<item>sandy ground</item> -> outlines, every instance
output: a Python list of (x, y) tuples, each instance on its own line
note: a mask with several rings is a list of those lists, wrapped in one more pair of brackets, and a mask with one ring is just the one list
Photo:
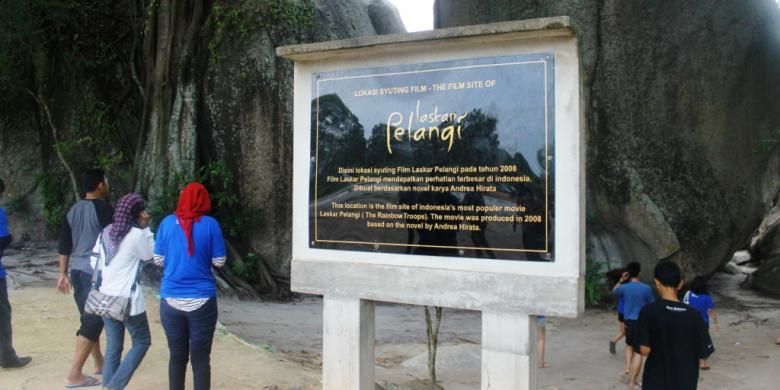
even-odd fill
[[(319, 298), (307, 297), (297, 302), (287, 304), (220, 300), (220, 321), (225, 327), (216, 334), (212, 358), (214, 389), (320, 389), (322, 303)], [(52, 251), (41, 249), (18, 251), (3, 259), (12, 276), (10, 297), (14, 312), (14, 343), (19, 353), (32, 356), (34, 361), (24, 369), (0, 369), (0, 389), (61, 389), (75, 343), (73, 335), (78, 321), (72, 297), (59, 294), (53, 288), (56, 269)], [(739, 288), (738, 283), (745, 277), (719, 274), (711, 284), (721, 320), (721, 332), (713, 334), (717, 351), (711, 361), (713, 369), (702, 374), (699, 388), (705, 390), (746, 389), (751, 390), (776, 389), (780, 380), (780, 347), (773, 345), (773, 338), (780, 333), (780, 302)], [(617, 327), (614, 313), (602, 310), (588, 310), (581, 319), (548, 318), (547, 333), (547, 359), (553, 367), (539, 371), (539, 389), (626, 389), (625, 380), (619, 375), (623, 366), (622, 345), (616, 356), (607, 352), (608, 340)], [(389, 389), (401, 389), (426, 378), (425, 325), (421, 307), (381, 304), (377, 306), (376, 351), (376, 380)], [(438, 372), (440, 384), (446, 389), (479, 389), (481, 328), (479, 312), (445, 310), (440, 337)], [(166, 389), (168, 351), (159, 321), (158, 302), (153, 292), (149, 292), (147, 302), (154, 344), (127, 389)]]

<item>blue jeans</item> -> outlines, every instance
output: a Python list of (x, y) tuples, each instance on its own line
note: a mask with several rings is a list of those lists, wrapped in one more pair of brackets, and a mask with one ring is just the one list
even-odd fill
[[(137, 367), (139, 366), (151, 344), (150, 331), (146, 312), (138, 315), (129, 317), (123, 322), (103, 317), (105, 331), (107, 342), (103, 372), (103, 387), (114, 390), (124, 389), (130, 380)], [(132, 346), (122, 361), (121, 359), (124, 343), (125, 328), (131, 334)]]
[(167, 338), (170, 355), (169, 364), (169, 390), (184, 390), (187, 362), (191, 361), (193, 376), (194, 390), (209, 390), (211, 381), (210, 368), (210, 355), (218, 314), (216, 298), (211, 298), (201, 307), (191, 312), (180, 311), (169, 306), (163, 297), (160, 306), (160, 312), (161, 322)]

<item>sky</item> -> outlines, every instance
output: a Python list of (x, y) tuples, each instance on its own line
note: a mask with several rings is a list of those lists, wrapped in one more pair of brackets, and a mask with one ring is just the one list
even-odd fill
[(420, 31), (433, 29), (433, 6), (434, 0), (388, 0), (395, 5), (399, 12), (403, 22), (406, 27), (408, 32)]
[[(388, 0), (395, 5), (399, 12), (408, 32), (420, 31), (433, 29), (433, 6), (434, 0)], [(775, 1), (780, 7), (780, 0)]]

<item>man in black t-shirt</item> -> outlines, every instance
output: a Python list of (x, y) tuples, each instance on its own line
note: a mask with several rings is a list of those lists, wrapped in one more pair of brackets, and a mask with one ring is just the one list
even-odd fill
[(643, 390), (693, 390), (697, 389), (699, 370), (699, 359), (705, 359), (714, 351), (702, 318), (694, 308), (679, 301), (678, 292), (682, 285), (681, 269), (673, 262), (662, 262), (655, 267), (655, 285), (662, 299), (647, 305), (641, 310), (638, 321), (638, 342), (642, 356), (647, 356), (642, 386)]
[(113, 210), (106, 200), (109, 193), (109, 185), (104, 171), (100, 169), (89, 169), (84, 172), (82, 185), (85, 196), (74, 204), (68, 211), (61, 227), (58, 254), (60, 274), (57, 283), (57, 290), (65, 294), (69, 294), (72, 286), (75, 301), (80, 317), (80, 326), (77, 332), (76, 352), (66, 379), (66, 388), (96, 386), (100, 384), (100, 379), (82, 374), (83, 366), (91, 353), (94, 361), (96, 374), (102, 374), (103, 356), (100, 349), (100, 337), (103, 327), (103, 321), (101, 317), (84, 312), (84, 306), (91, 288), (93, 272), (90, 258), (98, 236), (103, 229), (112, 222)]

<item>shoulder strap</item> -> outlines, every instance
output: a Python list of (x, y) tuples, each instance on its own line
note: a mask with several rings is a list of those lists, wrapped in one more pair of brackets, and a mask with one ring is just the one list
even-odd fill
[(139, 261), (139, 265), (136, 269), (136, 276), (135, 274), (134, 282), (131, 288), (131, 293), (135, 292), (139, 284), (141, 269), (143, 263)]
[(105, 249), (103, 245), (102, 232), (98, 236), (98, 241), (100, 244), (99, 252), (98, 253), (98, 257), (96, 261), (95, 268), (92, 273), (92, 277), (91, 282), (92, 288), (97, 289), (96, 284), (100, 273), (102, 269), (102, 262), (103, 264), (102, 258), (104, 255)]

